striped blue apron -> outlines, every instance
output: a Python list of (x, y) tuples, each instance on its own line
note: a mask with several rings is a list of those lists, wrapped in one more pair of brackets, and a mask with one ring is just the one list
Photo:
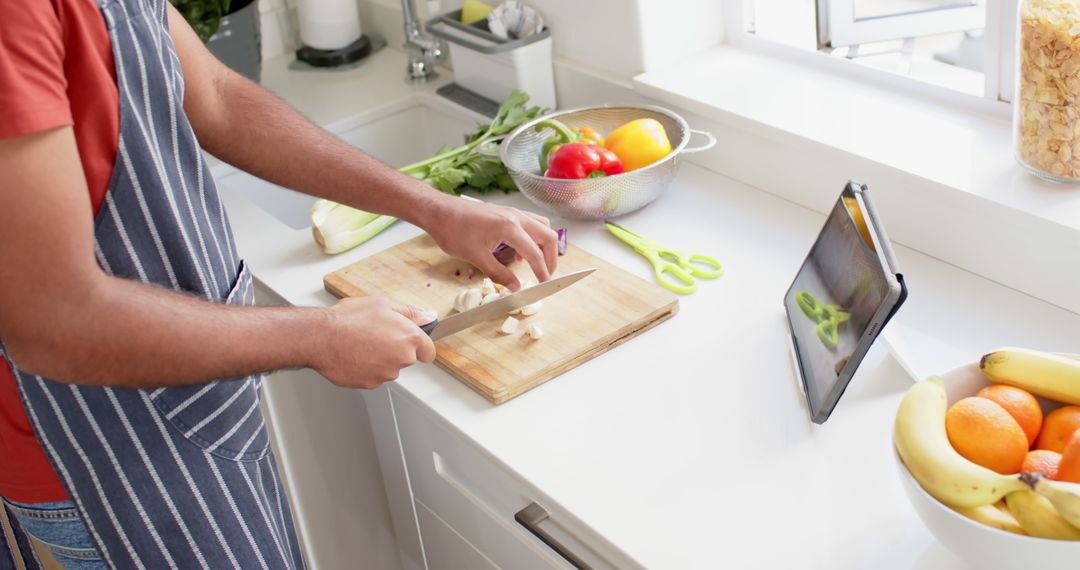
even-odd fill
[[(130, 389), (69, 385), (22, 372), (12, 363), (21, 395), (36, 434), (82, 516), (105, 562), (112, 568), (301, 568), (304, 564), (286, 498), (278, 474), (259, 405), (260, 376), (222, 379), (180, 388)], [(100, 266), (109, 274), (192, 294), (214, 303), (249, 305), (255, 303), (250, 271), (238, 257), (221, 201), (182, 105), (184, 90), (182, 70), (169, 34), (165, 0), (98, 0), (112, 42), (120, 101), (120, 129), (116, 164), (108, 193), (95, 222), (95, 255)]]

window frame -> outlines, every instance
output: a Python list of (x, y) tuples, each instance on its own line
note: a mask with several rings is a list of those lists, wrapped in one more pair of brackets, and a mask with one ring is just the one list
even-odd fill
[[(816, 0), (818, 19), (818, 48), (837, 47), (937, 34), (985, 28), (987, 9), (983, 9), (983, 2), (978, 0), (968, 6), (957, 6), (857, 19), (855, 12), (855, 0)], [(826, 18), (821, 18), (820, 14), (826, 14)]]
[(832, 57), (817, 50), (808, 50), (757, 36), (753, 32), (753, 0), (734, 0), (726, 3), (723, 18), (725, 43), (735, 47), (798, 62), (805, 65), (918, 96), (1004, 118), (1010, 115), (1014, 71), (1015, 43), (1015, 17), (1018, 0), (986, 0), (986, 26), (984, 34), (984, 96), (980, 97), (886, 70), (856, 64), (843, 58)]

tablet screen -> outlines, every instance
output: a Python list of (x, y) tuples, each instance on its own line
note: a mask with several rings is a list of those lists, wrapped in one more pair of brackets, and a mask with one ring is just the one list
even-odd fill
[(868, 347), (869, 341), (862, 345), (863, 337), (873, 338), (882, 324), (883, 303), (895, 303), (897, 282), (876, 251), (867, 219), (863, 219), (861, 204), (849, 189), (838, 200), (785, 297), (785, 305), (811, 413), (817, 423), (825, 420)]

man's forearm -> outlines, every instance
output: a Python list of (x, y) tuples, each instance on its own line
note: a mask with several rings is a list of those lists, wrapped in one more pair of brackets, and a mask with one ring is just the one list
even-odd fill
[(99, 285), (83, 297), (71, 301), (79, 306), (55, 306), (50, 315), (41, 315), (52, 326), (25, 327), (24, 334), (6, 338), (10, 355), (20, 368), (33, 373), (72, 383), (133, 387), (173, 386), (278, 369), (311, 365), (312, 341), (323, 331), (327, 320), (325, 310), (306, 308), (274, 308), (225, 306), (125, 279), (102, 277)]
[(283, 186), (369, 211), (392, 215), (423, 226), (449, 197), (433, 189), (427, 184), (402, 174), (316, 126), (282, 101), (261, 87), (233, 73), (226, 73), (217, 81), (216, 88), (220, 96), (214, 110), (203, 110), (214, 118), (191, 116), (200, 143), (212, 154), (241, 169)]

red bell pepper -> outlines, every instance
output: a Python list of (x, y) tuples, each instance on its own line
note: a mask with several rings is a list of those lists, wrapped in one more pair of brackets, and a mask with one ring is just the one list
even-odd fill
[(553, 151), (549, 157), (547, 170), (544, 175), (552, 178), (573, 179), (593, 178), (623, 173), (624, 169), (621, 160), (612, 152), (595, 144), (577, 143), (568, 143), (560, 146)]

